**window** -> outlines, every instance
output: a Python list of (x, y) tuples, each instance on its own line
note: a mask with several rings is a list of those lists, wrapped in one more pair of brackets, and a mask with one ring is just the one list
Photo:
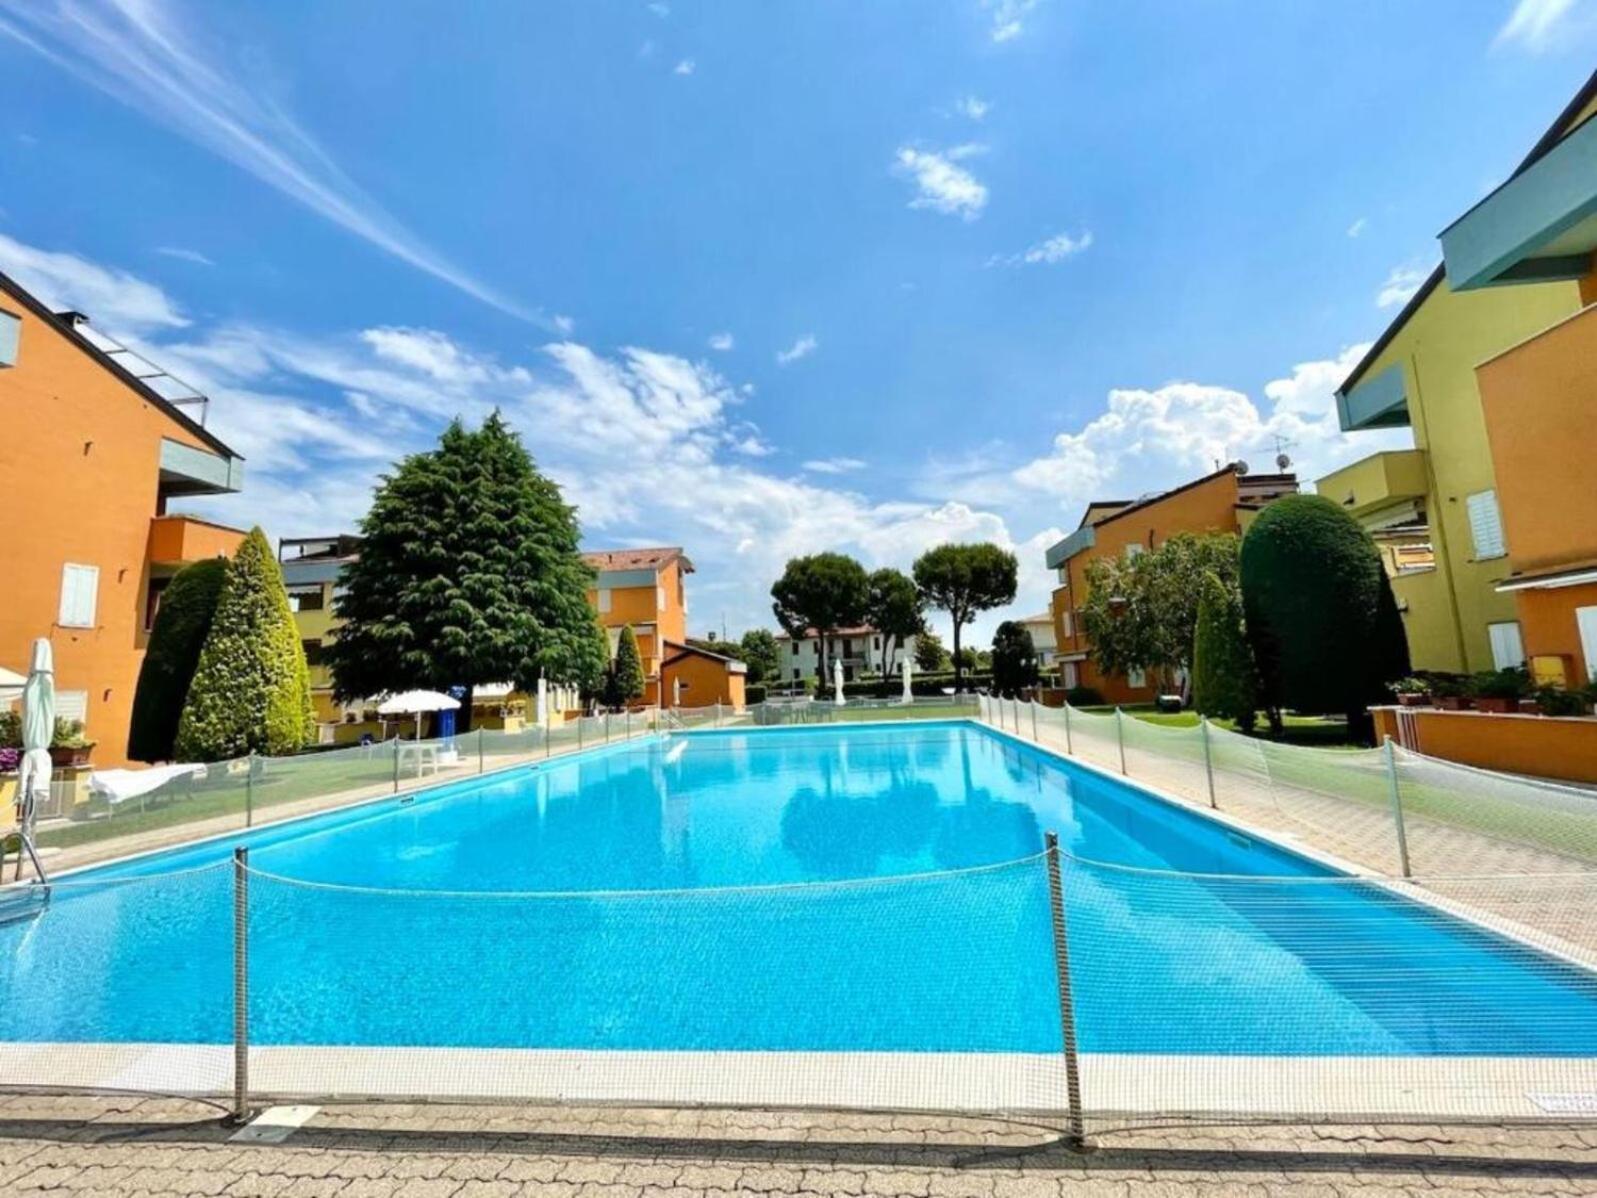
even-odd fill
[(67, 563), (63, 566), (60, 605), (58, 623), (63, 627), (93, 628), (95, 624), (99, 567)]
[(1476, 560), (1484, 560), (1503, 557), (1507, 553), (1497, 499), (1494, 489), (1467, 495), (1466, 505)]
[(15, 366), (17, 359), (20, 335), (20, 316), (0, 308), (0, 368)]
[(171, 581), (171, 576), (151, 578), (146, 599), (144, 624), (144, 628), (147, 632), (152, 629), (158, 613), (161, 596)]
[(1583, 653), (1585, 675), (1597, 682), (1597, 606), (1586, 606), (1576, 609), (1575, 616)]
[(55, 714), (58, 719), (83, 722), (87, 722), (87, 712), (88, 692), (81, 690), (68, 690), (55, 692)]
[(323, 662), (324, 656), (322, 639), (302, 639), (302, 645), (308, 666), (316, 666)]
[(324, 591), (321, 584), (297, 584), (286, 588), (291, 610), (295, 612), (322, 611), (325, 605)]
[(1064, 637), (1074, 637), (1073, 616), (1072, 611), (1067, 609), (1062, 614), (1062, 626)]
[(657, 604), (656, 611), (664, 610), (666, 603), (666, 594), (664, 586), (656, 586), (657, 596)]
[(801, 672), (800, 668), (795, 666), (792, 670), (792, 678), (796, 681), (801, 679)]
[(1134, 668), (1129, 671), (1127, 676), (1128, 684), (1135, 688), (1140, 688), (1146, 686), (1146, 678), (1145, 671), (1140, 668)]
[(1126, 559), (1130, 560), (1139, 556), (1145, 551), (1145, 547), (1139, 542), (1131, 542), (1126, 545), (1124, 553)]
[(1525, 658), (1520, 625), (1516, 620), (1487, 624), (1494, 667), (1499, 670), (1524, 666)]
[(608, 588), (600, 588), (597, 593), (598, 612), (602, 613), (610, 613), (612, 605), (612, 591)]
[(1067, 689), (1076, 687), (1079, 683), (1079, 669), (1076, 663), (1072, 662), (1068, 662), (1064, 664), (1063, 677), (1064, 684)]

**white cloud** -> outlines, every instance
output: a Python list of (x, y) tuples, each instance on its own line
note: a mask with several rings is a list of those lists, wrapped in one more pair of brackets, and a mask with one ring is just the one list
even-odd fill
[(575, 330), (575, 319), (565, 314), (555, 314), (550, 320), (550, 325), (554, 331), (563, 336), (568, 336)]
[(1506, 23), (1501, 27), (1494, 41), (1497, 46), (1515, 44), (1538, 53), (1549, 48), (1555, 43), (1555, 35), (1575, 5), (1575, 0), (1518, 0)]
[(1063, 233), (1050, 236), (1035, 243), (1019, 253), (1004, 255), (994, 255), (987, 260), (986, 266), (1012, 265), (1054, 265), (1080, 253), (1091, 247), (1093, 243), (1093, 233), (1084, 230), (1081, 235), (1076, 237)]
[(673, 74), (680, 76), (690, 76), (696, 71), (696, 64), (693, 59), (687, 58), (678, 61), (673, 69)]
[(959, 161), (980, 152), (981, 146), (965, 145), (940, 152), (905, 146), (897, 150), (896, 165), (899, 171), (913, 178), (918, 192), (908, 205), (913, 208), (929, 208), (941, 213), (958, 216), (968, 221), (977, 219), (988, 201), (988, 189), (965, 167), (958, 165)]
[(868, 464), (860, 459), (848, 457), (831, 457), (832, 458), (806, 460), (802, 463), (802, 467), (806, 472), (831, 475), (842, 474), (862, 469)]
[(1430, 272), (1422, 267), (1409, 265), (1393, 268), (1379, 290), (1375, 301), (1378, 308), (1384, 309), (1404, 305), (1417, 293)]
[(226, 63), (212, 56), (163, 0), (0, 0), (0, 31), (83, 80), (217, 154), (325, 218), (402, 261), (502, 311), (532, 319), (522, 307), (439, 254), (389, 214), (344, 173), (323, 147), (256, 83), (239, 79)]
[(991, 14), (990, 38), (997, 43), (1009, 41), (1024, 33), (1024, 21), (1038, 5), (1041, 0), (982, 0), (982, 7)]
[(728, 331), (711, 334), (708, 340), (708, 345), (711, 349), (722, 352), (729, 351), (734, 348), (735, 342), (733, 334)]
[(777, 351), (776, 360), (779, 365), (785, 366), (808, 356), (818, 348), (818, 339), (812, 334), (801, 335), (788, 349)]
[(164, 256), (198, 265), (209, 267), (214, 266), (214, 262), (204, 254), (190, 248), (170, 246), (158, 246), (155, 252)]
[(1351, 223), (1346, 232), (1347, 237), (1355, 239), (1359, 237), (1365, 230), (1368, 224), (1367, 218), (1361, 216)]
[(657, 16), (663, 19), (669, 16), (670, 10), (669, 4), (657, 1), (649, 3), (646, 7)]
[(159, 287), (119, 270), (106, 268), (71, 253), (38, 249), (0, 233), (0, 268), (15, 276), (21, 284), (54, 310), (72, 309), (87, 313), (93, 322), (130, 332), (160, 328), (181, 328), (189, 323), (176, 304)]
[(957, 100), (955, 104), (955, 111), (973, 121), (982, 121), (991, 110), (992, 103), (973, 95), (965, 95)]

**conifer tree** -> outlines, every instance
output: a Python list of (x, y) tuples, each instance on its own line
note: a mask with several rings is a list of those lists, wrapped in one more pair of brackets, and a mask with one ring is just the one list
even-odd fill
[(1200, 583), (1193, 657), (1193, 706), (1203, 715), (1234, 720), (1243, 731), (1251, 731), (1256, 717), (1255, 665), (1243, 630), (1240, 598), (1214, 571), (1206, 571)]
[(161, 594), (160, 603), (136, 687), (129, 733), (128, 756), (134, 760), (152, 762), (172, 760), (178, 726), (188, 691), (211, 624), (227, 569), (227, 559), (219, 557), (192, 563), (176, 573)]
[(296, 752), (315, 735), (307, 664), (277, 562), (263, 531), (252, 528), (226, 569), (215, 612), (188, 691), (178, 729), (175, 751), (180, 760), (210, 761), (256, 753), (279, 756)]
[(633, 628), (628, 624), (621, 631), (612, 668), (615, 703), (624, 706), (642, 699), (646, 689), (646, 680), (640, 651)]

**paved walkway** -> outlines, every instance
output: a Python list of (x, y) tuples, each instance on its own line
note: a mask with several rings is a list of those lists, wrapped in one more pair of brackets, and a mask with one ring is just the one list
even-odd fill
[(1472, 1194), (1589, 1194), (1597, 1191), (1597, 1126), (1529, 1129), (1416, 1127), (1220, 1128), (1107, 1133), (1086, 1156), (1066, 1151), (1049, 1128), (990, 1120), (748, 1111), (729, 1113), (621, 1109), (406, 1106), (328, 1108), (280, 1144), (237, 1144), (204, 1106), (167, 1100), (15, 1096), (0, 1100), (0, 1192), (11, 1198), (78, 1195), (256, 1195), (274, 1198), (503, 1198), (521, 1194), (573, 1198), (686, 1198), (690, 1195), (845, 1195), (932, 1198), (1039, 1198), (1248, 1195), (1264, 1198)]

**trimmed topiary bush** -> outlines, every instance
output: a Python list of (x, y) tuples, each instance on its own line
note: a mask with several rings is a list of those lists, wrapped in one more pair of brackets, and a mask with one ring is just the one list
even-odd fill
[(1253, 659), (1243, 630), (1241, 602), (1213, 571), (1204, 573), (1200, 585), (1193, 659), (1193, 707), (1205, 716), (1235, 720), (1242, 731), (1251, 731), (1255, 721), (1256, 695)]
[(1305, 713), (1345, 713), (1352, 729), (1369, 728), (1366, 706), (1384, 698), (1387, 684), (1409, 674), (1408, 654), (1397, 609), (1376, 548), (1366, 532), (1337, 503), (1318, 495), (1289, 495), (1270, 504), (1258, 516), (1244, 538), (1241, 551), (1241, 581), (1247, 632), (1258, 672), (1261, 699), (1275, 714), (1285, 707)]
[(1104, 705), (1104, 699), (1102, 693), (1095, 688), (1083, 685), (1079, 685), (1066, 690), (1065, 700), (1070, 706), (1077, 707), (1100, 706)]
[(227, 568), (212, 623), (190, 685), (174, 748), (180, 760), (211, 761), (257, 753), (276, 756), (297, 752), (315, 733), (307, 666), (278, 565), (262, 530), (252, 529)]
[(612, 681), (615, 702), (619, 705), (626, 705), (643, 699), (646, 688), (646, 680), (641, 655), (634, 631), (628, 624), (621, 631), (612, 670)]
[(225, 557), (192, 563), (173, 577), (163, 593), (136, 687), (129, 732), (128, 757), (148, 762), (171, 761), (183, 706), (213, 617), (227, 568)]

